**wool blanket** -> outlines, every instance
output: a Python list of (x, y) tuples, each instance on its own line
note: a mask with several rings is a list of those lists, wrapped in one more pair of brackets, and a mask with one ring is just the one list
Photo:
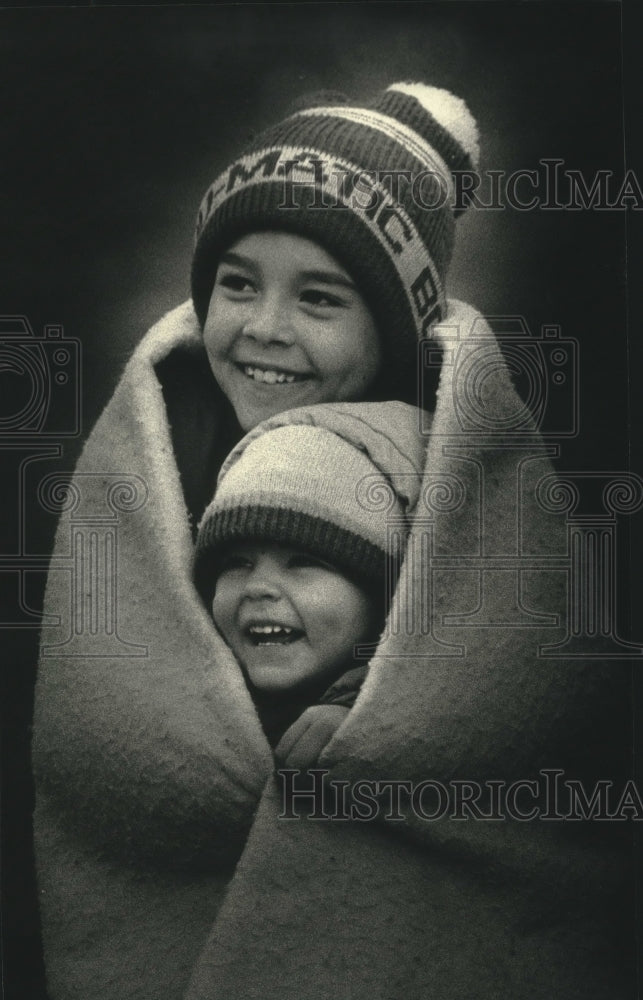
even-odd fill
[[(46, 969), (51, 1000), (331, 1000), (470, 1000), (631, 1000), (628, 823), (580, 818), (570, 780), (589, 798), (599, 779), (621, 783), (627, 762), (629, 669), (625, 663), (565, 655), (570, 568), (568, 531), (551, 467), (552, 450), (530, 424), (489, 326), (472, 308), (454, 300), (419, 362), (443, 366), (433, 421), (417, 428), (426, 450), (425, 471), (410, 530), (399, 535), (407, 551), (386, 627), (354, 705), (308, 777), (277, 769), (238, 665), (218, 634), (192, 583), (193, 531), (190, 497), (209, 499), (219, 440), (228, 446), (221, 403), (207, 378), (186, 379), (176, 404), (177, 371), (196, 371), (206, 363), (195, 316), (189, 302), (165, 316), (140, 343), (89, 439), (64, 498), (44, 608), (60, 626), (43, 630), (34, 719), (35, 832)], [(359, 497), (362, 503), (387, 503), (386, 490)]]

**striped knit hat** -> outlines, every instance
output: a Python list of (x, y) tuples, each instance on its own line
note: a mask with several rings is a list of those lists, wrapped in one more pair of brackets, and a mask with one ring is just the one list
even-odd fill
[(277, 229), (305, 236), (317, 242), (349, 272), (370, 308), (390, 362), (407, 355), (410, 347), (445, 315), (445, 278), (454, 243), (453, 171), (476, 169), (479, 156), (477, 126), (464, 102), (448, 91), (418, 83), (395, 83), (368, 102), (353, 102), (335, 93), (320, 96), (259, 136), (208, 188), (198, 214), (192, 273), (192, 296), (199, 322), (205, 323), (219, 256), (237, 239), (251, 231)]
[(205, 511), (198, 532), (195, 560), (195, 581), (203, 597), (211, 597), (219, 552), (232, 541), (260, 541), (285, 544), (322, 557), (364, 587), (382, 592), (386, 569), (399, 556), (408, 518), (418, 499), (424, 458), (424, 444), (418, 432), (418, 410), (401, 402), (370, 403), (325, 404), (288, 411), (263, 422), (247, 434), (228, 457), (220, 473), (214, 499)]

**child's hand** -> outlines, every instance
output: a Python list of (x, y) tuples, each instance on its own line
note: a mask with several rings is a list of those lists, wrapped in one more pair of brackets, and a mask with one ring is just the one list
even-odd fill
[(317, 705), (307, 708), (285, 733), (274, 751), (277, 762), (282, 766), (301, 769), (313, 766), (323, 750), (346, 717), (349, 711), (346, 707), (335, 705)]

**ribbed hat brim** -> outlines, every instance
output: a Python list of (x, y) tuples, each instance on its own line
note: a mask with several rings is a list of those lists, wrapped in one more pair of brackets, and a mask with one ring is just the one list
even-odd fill
[(318, 517), (298, 511), (259, 505), (249, 505), (215, 510), (200, 529), (195, 560), (195, 581), (198, 589), (204, 594), (214, 590), (214, 583), (224, 550), (234, 542), (279, 544), (302, 550), (326, 561), (364, 588), (384, 593), (384, 585), (388, 574), (397, 572), (396, 560), (379, 546), (345, 528)]

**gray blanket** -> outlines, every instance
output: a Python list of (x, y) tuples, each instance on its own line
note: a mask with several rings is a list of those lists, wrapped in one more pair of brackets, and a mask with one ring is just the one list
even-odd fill
[[(438, 333), (445, 351), (435, 415), (426, 435), (426, 472), (390, 617), (355, 705), (318, 761), (327, 803), (289, 796), (300, 776), (279, 775), (239, 669), (199, 601), (191, 579), (192, 534), (166, 407), (157, 364), (178, 349), (199, 355), (199, 329), (189, 303), (168, 314), (142, 341), (84, 449), (59, 528), (44, 609), (61, 623), (44, 634), (37, 686), (33, 751), (37, 790), (35, 832), (47, 975), (52, 1000), (320, 1000), (340, 997), (358, 1000), (499, 1000), (629, 1000), (631, 987), (621, 920), (627, 921), (627, 823), (569, 820), (568, 779), (579, 780), (590, 794), (598, 778), (620, 780), (626, 757), (629, 669), (620, 663), (541, 655), (566, 634), (567, 531), (554, 501), (548, 450), (527, 421), (487, 324), (469, 307), (454, 301)], [(100, 595), (113, 611), (111, 632), (91, 619), (103, 566), (115, 587)], [(93, 563), (87, 552), (107, 533), (105, 512), (118, 526)], [(131, 483), (129, 499), (108, 491), (124, 477)], [(374, 493), (359, 502), (384, 504), (387, 497)], [(79, 606), (91, 617), (79, 623)]]

